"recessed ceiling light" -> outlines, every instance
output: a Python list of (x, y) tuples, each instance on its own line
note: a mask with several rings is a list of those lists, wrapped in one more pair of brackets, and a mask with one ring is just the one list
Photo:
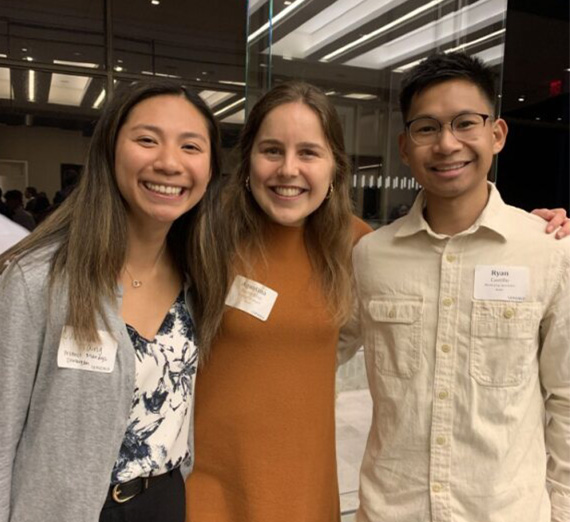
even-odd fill
[(123, 71), (123, 67), (117, 65), (117, 66), (114, 67), (114, 70), (117, 72), (121, 72)]
[(33, 57), (29, 56), (28, 56), (23, 59), (30, 62), (33, 61)]
[(523, 95), (519, 96), (518, 100), (519, 102), (523, 102), (525, 101), (525, 97), (526, 96)]
[(95, 101), (92, 106), (95, 109), (99, 109), (101, 106), (104, 100), (106, 95), (106, 91), (103, 89), (100, 93)]
[(28, 99), (31, 103), (35, 101), (35, 71), (33, 70), (29, 70), (28, 73)]
[(562, 121), (562, 119), (563, 118), (559, 117), (558, 116), (557, 121)]
[(123, 60), (121, 59), (117, 59), (117, 63), (122, 64), (123, 62)]
[(21, 49), (22, 52), (27, 52), (28, 50), (28, 49), (24, 47), (22, 48)]
[(151, 0), (151, 4), (154, 5), (158, 5), (160, 4), (160, 0)]
[(542, 119), (540, 117), (536, 117), (535, 119), (536, 121), (540, 121)]

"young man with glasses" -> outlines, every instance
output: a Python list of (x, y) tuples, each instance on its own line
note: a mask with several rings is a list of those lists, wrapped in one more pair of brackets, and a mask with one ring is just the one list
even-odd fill
[(480, 61), (462, 54), (436, 54), (415, 67), (404, 77), (400, 100), (406, 128), (400, 139), (401, 157), (423, 189), (407, 216), (364, 237), (356, 247), (353, 258), (359, 303), (354, 318), (342, 334), (346, 349), (340, 352), (340, 360), (348, 358), (359, 344), (353, 340), (361, 333), (373, 403), (373, 421), (361, 471), (360, 505), (357, 522), (566, 522), (570, 521), (570, 241), (557, 241), (543, 232), (543, 221), (505, 203), (487, 177), (494, 156), (503, 148), (507, 133), (506, 122), (494, 114), (493, 74)]

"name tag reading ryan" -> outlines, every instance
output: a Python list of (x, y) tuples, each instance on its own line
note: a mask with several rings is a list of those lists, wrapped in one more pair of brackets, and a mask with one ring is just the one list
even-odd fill
[(496, 300), (516, 302), (524, 301), (527, 295), (529, 284), (529, 271), (528, 267), (513, 266), (493, 266), (479, 265), (475, 267), (474, 288), (474, 298), (480, 300)]
[(238, 309), (251, 315), (265, 322), (270, 314), (278, 295), (275, 291), (257, 282), (239, 275), (236, 276), (227, 296), (225, 304)]
[(67, 326), (63, 329), (58, 350), (58, 367), (105, 373), (110, 373), (114, 370), (117, 348), (117, 343), (108, 332), (99, 330), (98, 333), (100, 338), (100, 342), (82, 346), (78, 345), (73, 332), (73, 328)]

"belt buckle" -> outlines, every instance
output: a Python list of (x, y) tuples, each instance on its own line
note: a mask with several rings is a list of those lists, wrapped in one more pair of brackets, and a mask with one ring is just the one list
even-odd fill
[(121, 504), (126, 502), (130, 500), (135, 497), (137, 493), (134, 494), (124, 498), (120, 497), (121, 493), (120, 486), (121, 486), (120, 482), (113, 487), (112, 492), (112, 497), (114, 501)]

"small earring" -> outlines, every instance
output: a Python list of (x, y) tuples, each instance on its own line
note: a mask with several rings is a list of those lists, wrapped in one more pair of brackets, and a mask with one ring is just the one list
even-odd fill
[(331, 186), (330, 184), (329, 189), (325, 198), (327, 200), (331, 199), (332, 196), (334, 191), (334, 186), (331, 182)]
[(245, 187), (247, 191), (247, 192), (251, 192), (250, 182), (250, 178), (248, 175), (245, 180)]

